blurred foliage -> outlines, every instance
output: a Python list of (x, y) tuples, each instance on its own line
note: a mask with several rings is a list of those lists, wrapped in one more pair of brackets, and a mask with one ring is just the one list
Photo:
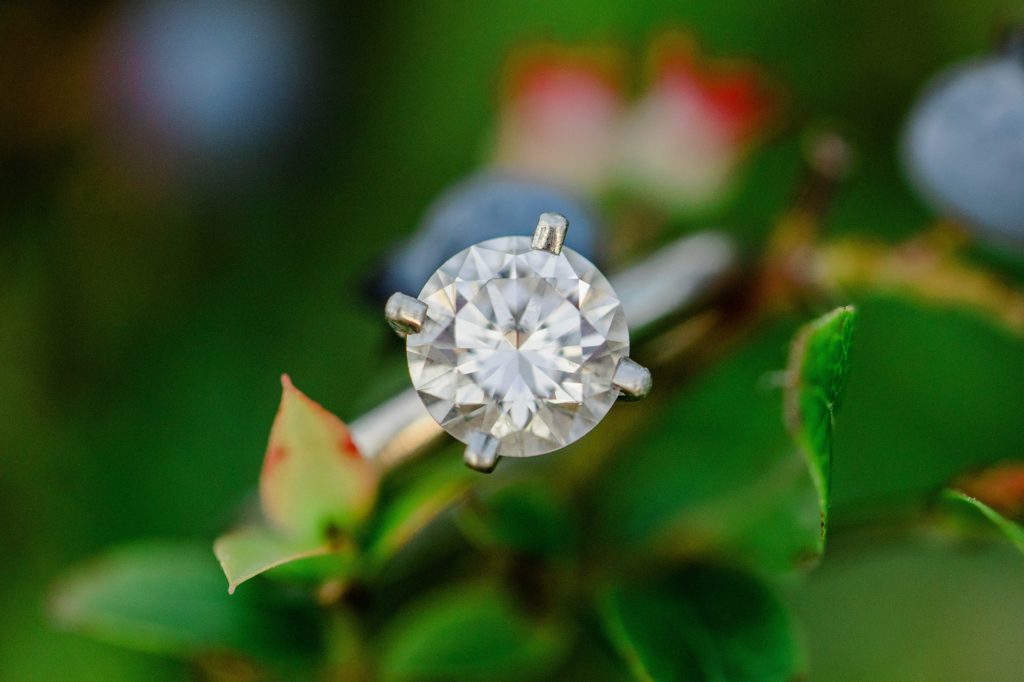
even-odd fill
[[(773, 570), (786, 570), (808, 562), (823, 552), (829, 502), (828, 483), (831, 471), (832, 413), (845, 380), (854, 310), (843, 307), (801, 329), (794, 340), (786, 374), (786, 412), (792, 439), (786, 435), (777, 393), (767, 390), (753, 390), (777, 366), (766, 353), (776, 355), (781, 343), (778, 330), (762, 334), (766, 343), (742, 349), (673, 401), (662, 417), (673, 428), (659, 428), (626, 457), (617, 458), (600, 478), (596, 492), (602, 536), (612, 548), (632, 548), (676, 557), (694, 555), (727, 556)], [(734, 426), (739, 420), (747, 425), (740, 432)]]
[[(238, 584), (272, 569), (288, 583), (302, 577), (315, 579), (306, 617), (314, 618), (316, 604), (341, 613), (358, 643), (341, 649), (360, 653), (338, 658), (322, 654), (332, 674), (390, 679), (512, 679), (554, 675), (589, 618), (598, 618), (622, 658), (621, 667), (644, 679), (790, 679), (800, 667), (791, 621), (775, 596), (751, 574), (710, 564), (719, 544), (752, 525), (767, 533), (797, 524), (802, 504), (794, 503), (828, 468), (832, 418), (845, 378), (854, 311), (841, 307), (798, 331), (787, 368), (791, 426), (800, 445), (804, 487), (772, 488), (766, 498), (780, 507), (748, 522), (749, 508), (732, 519), (713, 513), (724, 541), (711, 536), (699, 552), (676, 551), (667, 562), (653, 551), (631, 556), (614, 529), (584, 536), (581, 520), (593, 515), (570, 487), (556, 492), (536, 474), (495, 478), (496, 490), (476, 485), (479, 495), (455, 518), (439, 514), (468, 492), (465, 469), (446, 467), (405, 482), (385, 509), (384, 537), (398, 537), (383, 546), (377, 531), (368, 545), (359, 541), (371, 517), (351, 518), (353, 503), (376, 498), (378, 481), (362, 472), (375, 464), (351, 457), (348, 433), (340, 422), (284, 379), (282, 402), (267, 446), (260, 496), (265, 515), (279, 525), (276, 529), (243, 528), (223, 536), (213, 545), (233, 593)], [(86, 569), (56, 593), (57, 613), (65, 626), (131, 646), (190, 658), (224, 649), (236, 654), (271, 654), (275, 648), (262, 642), (240, 641), (251, 629), (273, 638), (273, 632), (236, 614), (242, 606), (213, 598), (202, 566), (166, 564), (174, 574), (165, 587), (158, 584), (168, 547), (110, 554), (99, 568)], [(469, 541), (456, 544), (445, 561), (457, 567), (451, 575), (433, 570), (428, 562), (415, 562), (409, 580), (431, 595), (392, 614), (379, 597), (392, 589), (379, 547), (401, 553), (401, 542), (438, 525), (461, 529)], [(665, 490), (664, 482), (637, 480), (617, 473), (596, 483), (600, 491), (609, 479), (636, 499), (649, 491)], [(821, 492), (820, 530), (812, 523), (803, 544), (821, 551), (827, 495)], [(778, 544), (777, 553), (801, 553), (774, 538), (756, 543), (753, 551), (735, 548), (738, 556), (758, 557), (757, 548)], [(411, 530), (402, 530), (406, 516), (396, 525), (387, 509), (416, 509), (418, 518)], [(462, 561), (488, 557), (505, 565), (488, 576)], [(200, 596), (211, 598), (212, 613), (193, 623), (189, 611), (199, 613)], [(720, 495), (748, 493), (729, 476)], [(318, 561), (314, 556), (347, 555), (353, 546), (354, 554), (340, 564)], [(439, 505), (421, 494), (424, 484), (442, 501)], [(617, 551), (623, 555), (598, 561), (595, 557)], [(677, 514), (685, 514), (690, 505), (680, 499)], [(678, 454), (679, 444), (658, 451)], [(585, 452), (575, 447), (577, 467)], [(791, 568), (767, 563), (769, 571)], [(321, 495), (329, 483), (336, 494)], [(754, 460), (766, 455), (755, 448)]]
[(733, 572), (694, 567), (671, 579), (637, 588), (610, 592), (605, 596), (602, 611), (611, 639), (623, 655), (636, 679), (768, 680), (794, 679), (802, 674), (804, 665), (786, 610), (763, 586), (745, 576)]
[(959, 541), (951, 544), (947, 537), (915, 533), (892, 536), (870, 532), (866, 534), (834, 535), (829, 557), (790, 597), (796, 616), (803, 624), (815, 677), (830, 680), (863, 679), (889, 679), (922, 682), (939, 679), (1013, 680), (1020, 674), (1020, 653), (1008, 642), (1018, 634), (1020, 609), (1024, 606), (1020, 585), (1020, 553), (1009, 547), (979, 546), (966, 551)]
[[(1019, 616), (1024, 603), (1020, 556), (999, 547), (1000, 531), (1019, 538), (1013, 513), (971, 493), (941, 493), (965, 472), (1024, 457), (1024, 357), (1018, 311), (1023, 269), (1019, 257), (975, 245), (946, 255), (962, 269), (981, 271), (1019, 298), (991, 298), (955, 273), (923, 274), (890, 248), (932, 219), (899, 175), (895, 143), (907, 108), (929, 74), (987, 48), (1000, 20), (1020, 10), (1001, 1), (712, 3), (555, 1), (459, 2), (313, 5), (322, 62), (317, 108), (274, 153), (230, 181), (183, 177), (129, 164), (108, 149), (121, 132), (99, 126), (89, 60), (118, 10), (114, 3), (6, 3), (0, 14), (0, 277), (0, 392), (8, 397), (0, 414), (0, 541), (15, 560), (0, 566), (0, 679), (179, 679), (186, 674), (246, 678), (266, 669), (288, 678), (312, 665), (355, 676), (374, 668), (391, 678), (581, 674), (591, 679), (699, 674), (708, 679), (786, 679), (808, 670), (812, 679), (1017, 679), (1023, 666)], [(374, 509), (347, 523), (352, 548), (281, 566), (229, 596), (206, 542), (244, 518), (276, 399), (272, 378), (287, 369), (304, 389), (347, 420), (404, 385), (404, 364), (376, 309), (361, 298), (360, 287), (388, 246), (410, 232), (425, 205), (443, 188), (476, 168), (490, 133), (503, 62), (518, 46), (545, 41), (621, 48), (637, 65), (648, 41), (665, 27), (692, 31), (708, 55), (752, 59), (787, 92), (787, 124), (751, 156), (730, 196), (701, 214), (676, 217), (648, 242), (710, 222), (740, 236), (754, 253), (790, 204), (801, 174), (801, 131), (825, 121), (840, 128), (856, 151), (853, 172), (832, 203), (818, 255), (826, 273), (854, 274), (813, 283), (812, 311), (854, 301), (859, 317), (840, 425), (832, 445), (829, 550), (816, 571), (795, 582), (791, 570), (820, 552), (819, 496), (829, 468), (815, 447), (811, 477), (787, 432), (776, 376), (806, 307), (775, 314), (708, 367), (687, 367), (686, 381), (551, 462), (518, 463), (483, 483), (467, 475), (451, 452), (389, 472), (379, 481)], [(888, 267), (855, 267), (833, 235), (872, 240)], [(43, 607), (49, 593), (52, 619), (122, 649), (53, 631)], [(107, 546), (149, 537), (200, 538), (198, 542)], [(255, 540), (257, 569), (268, 562), (262, 537)], [(604, 432), (616, 453), (597, 453)]]
[(554, 623), (537, 622), (524, 616), (503, 591), (487, 585), (468, 585), (430, 596), (411, 606), (384, 636), (382, 660), (378, 669), (383, 680), (458, 679), (523, 679), (551, 673), (565, 653), (567, 643), (565, 635)]
[(167, 542), (143, 544), (119, 550), (77, 570), (56, 591), (52, 607), (56, 619), (65, 626), (81, 630), (99, 639), (157, 654), (187, 655), (195, 657), (242, 653), (278, 664), (309, 658), (316, 650), (319, 637), (315, 618), (283, 600), (252, 593), (233, 600), (222, 599), (222, 582), (206, 548), (192, 544)]

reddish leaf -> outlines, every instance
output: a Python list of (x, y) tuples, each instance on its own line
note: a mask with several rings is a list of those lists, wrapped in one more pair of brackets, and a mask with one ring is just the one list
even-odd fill
[(955, 488), (993, 508), (1005, 516), (1014, 517), (1024, 517), (1024, 463), (1012, 462), (995, 466), (976, 474), (963, 476), (954, 484)]
[(653, 89), (662, 89), (705, 109), (709, 117), (724, 129), (729, 137), (737, 141), (747, 140), (763, 132), (768, 123), (778, 114), (779, 94), (771, 89), (764, 74), (755, 64), (735, 59), (714, 59), (702, 54), (696, 41), (690, 35), (672, 32), (662, 36), (654, 42), (651, 51), (651, 60), (654, 73)]
[(272, 525), (290, 537), (307, 539), (330, 537), (351, 530), (369, 514), (376, 499), (378, 472), (373, 463), (363, 459), (350, 438), (349, 431), (339, 419), (298, 390), (286, 374), (282, 379), (283, 391), (281, 403), (271, 432), (260, 482), (260, 497), (265, 516)]

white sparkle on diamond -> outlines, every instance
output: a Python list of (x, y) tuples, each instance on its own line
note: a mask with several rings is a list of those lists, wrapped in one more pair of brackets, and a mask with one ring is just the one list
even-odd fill
[(429, 308), (422, 331), (407, 338), (407, 354), (412, 383), (435, 421), (463, 443), (478, 429), (499, 439), (498, 455), (522, 458), (546, 453), (578, 440), (601, 420), (619, 395), (611, 380), (619, 361), (629, 355), (628, 330), (621, 304), (606, 278), (586, 259), (567, 247), (559, 255), (532, 249), (529, 237), (508, 237), (481, 242), (453, 256), (435, 272), (418, 296)]

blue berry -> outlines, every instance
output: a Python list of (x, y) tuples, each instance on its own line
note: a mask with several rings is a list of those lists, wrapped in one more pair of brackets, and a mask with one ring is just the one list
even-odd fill
[(209, 159), (243, 150), (259, 149), (288, 130), (300, 106), (310, 62), (309, 37), (293, 7), (283, 0), (221, 0), (213, 4), (202, 0), (152, 0), (128, 7), (114, 27), (108, 71), (120, 111), (114, 123), (123, 125), (150, 146), (169, 145), (177, 151)]
[(552, 185), (531, 180), (484, 172), (457, 183), (440, 196), (428, 209), (414, 236), (391, 255), (373, 288), (374, 295), (386, 296), (397, 290), (416, 295), (430, 276), (448, 257), (480, 241), (505, 236), (532, 234), (541, 213), (550, 211), (564, 214), (571, 221), (566, 244), (592, 261), (598, 263), (600, 232), (596, 211), (587, 201)]
[(1024, 245), (1024, 60), (1018, 52), (961, 64), (941, 76), (919, 100), (909, 118), (904, 143), (905, 163), (913, 182), (925, 197), (941, 212), (964, 222), (966, 226), (994, 241)]

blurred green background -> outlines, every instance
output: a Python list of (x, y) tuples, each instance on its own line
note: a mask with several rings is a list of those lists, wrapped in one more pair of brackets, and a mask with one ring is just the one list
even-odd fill
[[(295, 114), (253, 155), (213, 162), (148, 149), (107, 106), (118, 81), (102, 57), (133, 10), (115, 3), (6, 2), (0, 8), (0, 393), (0, 547), (0, 680), (172, 679), (187, 673), (179, 664), (123, 651), (54, 631), (43, 610), (49, 585), (67, 565), (117, 542), (152, 537), (211, 539), (227, 525), (254, 487), (283, 372), (346, 421), (402, 384), (402, 354), (361, 288), (388, 247), (412, 231), (433, 196), (480, 165), (498, 105), (503, 64), (512, 49), (535, 42), (618, 46), (637, 56), (659, 31), (674, 27), (693, 32), (708, 55), (755, 60), (787, 92), (789, 128), (755, 153), (736, 197), (700, 220), (734, 232), (754, 249), (792, 197), (800, 166), (798, 130), (817, 124), (835, 125), (857, 150), (854, 174), (838, 196), (826, 225), (827, 234), (869, 234), (896, 241), (922, 229), (934, 218), (909, 189), (898, 167), (896, 143), (904, 116), (926, 79), (944, 66), (989, 49), (1000, 22), (1021, 9), (1002, 0), (878, 2), (605, 2), (582, 0), (399, 3), (315, 3), (296, 10), (308, 60), (295, 68), (304, 81)], [(1024, 456), (1024, 353), (1019, 339), (969, 311), (952, 313), (881, 296), (863, 301), (849, 392), (837, 432), (834, 481), (838, 528), (940, 485), (968, 466)], [(1006, 548), (977, 548), (966, 555), (926, 541), (891, 549), (886, 539), (849, 534), (790, 598), (804, 622), (814, 679), (1013, 679), (1021, 665), (1024, 564)], [(746, 385), (785, 362), (785, 334), (769, 334), (701, 379)], [(683, 417), (661, 421), (654, 442), (671, 442), (704, 423)], [(748, 418), (741, 401), (714, 419), (742, 437)]]

